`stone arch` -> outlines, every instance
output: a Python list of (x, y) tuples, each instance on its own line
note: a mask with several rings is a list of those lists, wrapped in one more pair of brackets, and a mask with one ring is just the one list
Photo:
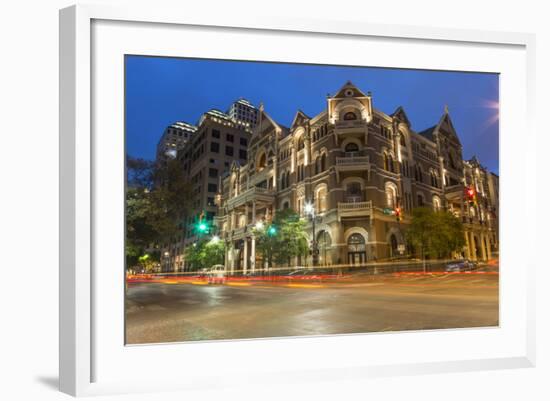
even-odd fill
[(387, 232), (386, 235), (386, 241), (389, 245), (391, 236), (394, 235), (399, 245), (400, 244), (404, 244), (405, 240), (404, 236), (402, 232), (399, 228), (395, 227), (390, 227)]
[(344, 233), (344, 242), (347, 244), (349, 237), (353, 234), (361, 234), (365, 240), (365, 243), (368, 243), (369, 237), (368, 231), (365, 228), (361, 227), (352, 227), (347, 229)]
[(365, 188), (365, 181), (363, 178), (353, 176), (355, 177), (346, 177), (346, 178), (342, 180), (342, 187), (346, 188), (348, 184), (355, 182), (359, 182), (362, 190)]
[(316, 235), (316, 240), (319, 251), (319, 257), (321, 265), (329, 265), (333, 264), (334, 260), (333, 249), (333, 239), (331, 231), (328, 227), (320, 228)]
[(290, 208), (291, 202), (289, 197), (285, 197), (280, 201), (280, 205), (279, 209), (282, 210), (289, 208)]
[(317, 185), (314, 190), (315, 208), (318, 213), (326, 212), (328, 208), (328, 188), (327, 184), (323, 182)]
[(333, 119), (336, 121), (344, 121), (344, 117), (346, 114), (351, 112), (356, 114), (358, 120), (368, 120), (368, 111), (366, 107), (361, 102), (356, 99), (346, 99), (339, 102), (336, 106), (333, 113)]
[(265, 168), (267, 167), (267, 155), (266, 150), (263, 148), (256, 153), (255, 162), (255, 168), (257, 172), (261, 171)]
[(389, 208), (395, 208), (399, 205), (397, 203), (398, 195), (398, 190), (397, 185), (393, 182), (388, 180), (385, 184), (386, 206)]
[(299, 127), (294, 131), (293, 135), (294, 139), (295, 147), (297, 151), (304, 149), (305, 145), (305, 130), (303, 127)]
[(351, 138), (351, 137), (343, 140), (341, 144), (341, 150), (345, 152), (346, 151), (346, 147), (351, 143), (355, 143), (358, 147), (359, 152), (363, 147), (361, 141), (357, 138)]

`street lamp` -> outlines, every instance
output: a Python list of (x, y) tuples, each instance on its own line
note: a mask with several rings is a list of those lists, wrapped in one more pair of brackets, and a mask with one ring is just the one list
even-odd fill
[(317, 244), (315, 232), (315, 222), (316, 218), (315, 216), (314, 199), (310, 202), (306, 202), (304, 206), (304, 212), (311, 218), (312, 224), (312, 265), (317, 267), (319, 257)]

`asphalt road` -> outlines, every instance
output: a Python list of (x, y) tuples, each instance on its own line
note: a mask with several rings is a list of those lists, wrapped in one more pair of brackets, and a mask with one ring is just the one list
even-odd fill
[(391, 331), (498, 326), (498, 275), (480, 274), (424, 276), (420, 275), (355, 277), (341, 282), (319, 283), (233, 283), (229, 285), (205, 285), (186, 283), (173, 284), (157, 283), (137, 283), (128, 285), (126, 309), (127, 343), (133, 344), (206, 340), (300, 336)]

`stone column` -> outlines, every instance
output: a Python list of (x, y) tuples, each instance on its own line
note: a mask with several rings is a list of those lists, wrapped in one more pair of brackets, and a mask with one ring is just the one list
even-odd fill
[(255, 224), (256, 224), (256, 201), (253, 201), (252, 204), (252, 223)]
[(251, 265), (250, 263), (252, 273), (254, 273), (255, 269), (255, 263), (256, 259), (255, 250), (255, 238), (253, 235), (251, 238)]
[(470, 237), (471, 255), (471, 259), (473, 260), (477, 260), (477, 251), (475, 245), (475, 243), (473, 231), (470, 232)]
[(229, 247), (229, 243), (226, 243), (225, 255), (224, 262), (226, 268), (229, 269), (230, 265), (229, 254), (231, 251)]
[(482, 253), (482, 260), (486, 261), (487, 260), (487, 256), (485, 239), (485, 235), (484, 233), (480, 233), (480, 241)]
[(487, 258), (488, 259), (490, 259), (492, 255), (490, 239), (489, 235), (486, 235), (485, 239), (486, 239)]
[(248, 241), (246, 237), (244, 238), (243, 253), (243, 274), (246, 274), (248, 266)]
[(468, 234), (465, 230), (464, 234), (465, 238), (465, 243), (466, 249), (465, 258), (470, 259), (472, 259), (471, 254), (470, 246), (469, 241)]

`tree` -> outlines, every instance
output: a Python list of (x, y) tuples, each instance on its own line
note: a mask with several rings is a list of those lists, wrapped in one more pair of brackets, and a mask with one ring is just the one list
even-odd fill
[(139, 257), (147, 253), (150, 248), (169, 240), (180, 232), (182, 221), (189, 204), (190, 194), (189, 186), (185, 181), (182, 168), (177, 160), (170, 160), (160, 163), (134, 158), (127, 156), (127, 163), (126, 220), (126, 257), (128, 267), (137, 265)]
[(413, 245), (419, 252), (422, 259), (425, 263), (426, 256), (440, 258), (450, 256), (452, 252), (460, 251), (464, 245), (464, 238), (462, 222), (448, 211), (434, 211), (429, 208), (423, 207), (413, 209), (411, 223), (406, 232), (406, 236), (409, 243)]
[(292, 257), (299, 256), (305, 256), (308, 252), (308, 242), (305, 227), (306, 223), (298, 214), (291, 209), (285, 209), (276, 212), (275, 216), (271, 224), (255, 231), (257, 249), (261, 252), (264, 259), (270, 268), (274, 263), (281, 264), (290, 263)]
[(225, 252), (225, 245), (223, 241), (219, 240), (209, 240), (203, 239), (186, 248), (185, 253), (185, 259), (189, 265), (191, 270), (198, 270), (218, 264), (223, 264)]

